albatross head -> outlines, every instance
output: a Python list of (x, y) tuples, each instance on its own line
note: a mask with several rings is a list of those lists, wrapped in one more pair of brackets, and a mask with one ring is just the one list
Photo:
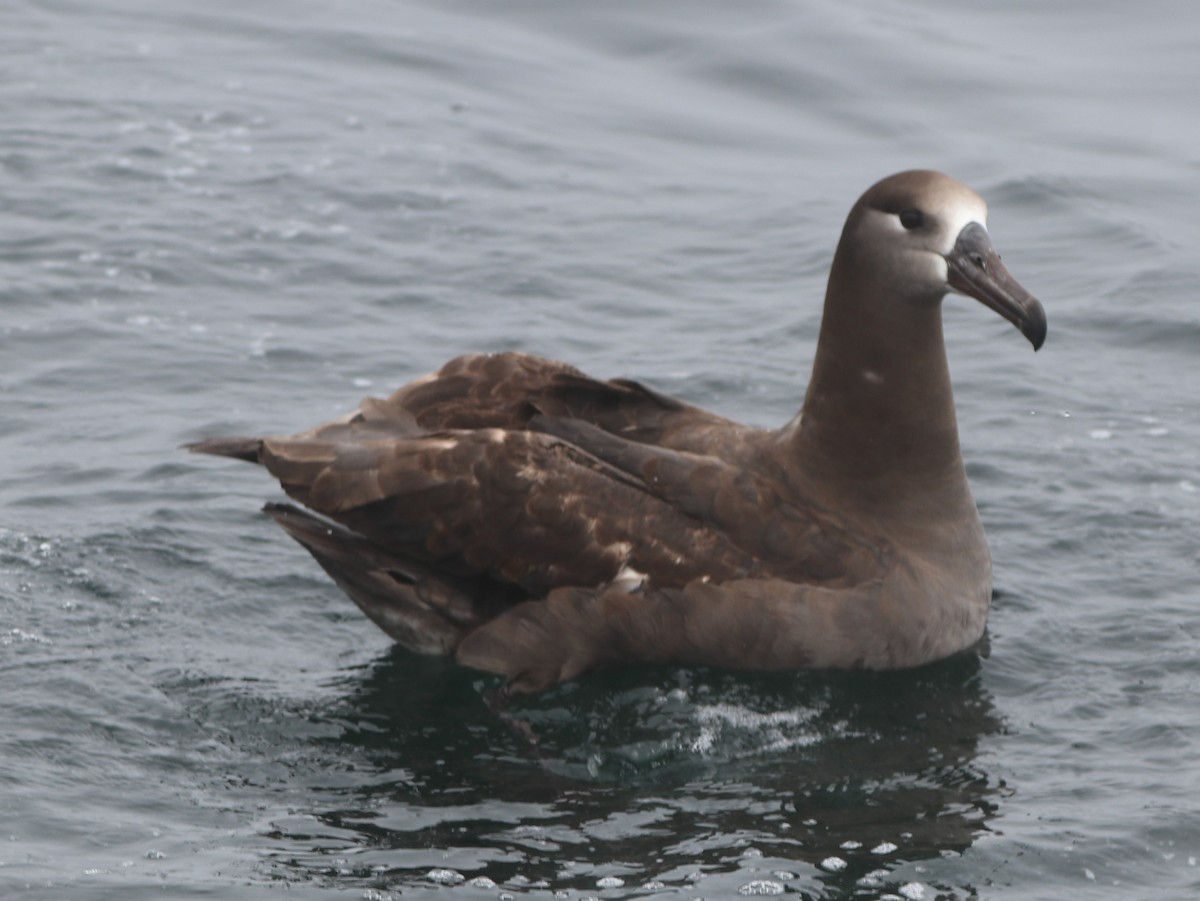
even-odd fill
[(917, 302), (939, 301), (949, 290), (975, 298), (1014, 324), (1037, 350), (1046, 336), (1046, 317), (1040, 302), (1010, 275), (992, 244), (986, 228), (987, 205), (974, 191), (947, 175), (929, 170), (915, 170), (895, 174), (875, 184), (862, 196), (849, 215), (844, 239), (868, 255), (853, 265), (873, 267), (891, 282), (894, 293)]

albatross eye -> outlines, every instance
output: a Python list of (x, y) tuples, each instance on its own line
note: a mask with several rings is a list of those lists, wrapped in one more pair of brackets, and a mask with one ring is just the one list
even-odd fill
[(905, 209), (899, 213), (900, 224), (907, 230), (912, 230), (918, 228), (924, 224), (924, 215), (919, 209)]

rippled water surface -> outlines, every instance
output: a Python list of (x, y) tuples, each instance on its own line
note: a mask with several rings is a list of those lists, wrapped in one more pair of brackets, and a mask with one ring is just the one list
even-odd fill
[[(636, 3), (11, 0), (0, 12), (0, 780), (0, 896), (44, 898), (287, 897), (728, 897), (769, 893), (818, 898), (1190, 898), (1200, 896), (1200, 216), (1199, 14), (1190, 2), (888, 2)], [(978, 303), (946, 301), (947, 336), (966, 456), (997, 566), (989, 644), (978, 654), (898, 675), (748, 674), (649, 667), (589, 678), (495, 715), (484, 699), (495, 680), (395, 649), (258, 509), (279, 492), (258, 470), (174, 450), (204, 434), (286, 432), (332, 417), (465, 351), (516, 348), (569, 359), (597, 376), (627, 375), (756, 425), (779, 424), (798, 408), (816, 338), (825, 274), (846, 210), (871, 181), (912, 165), (949, 170), (990, 200), (992, 233), (1012, 271), (1047, 304), (1051, 335), (1041, 354)]]

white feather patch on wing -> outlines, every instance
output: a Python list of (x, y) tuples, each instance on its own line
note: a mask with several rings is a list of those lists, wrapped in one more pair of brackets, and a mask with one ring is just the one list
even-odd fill
[(643, 587), (648, 578), (647, 574), (639, 571), (626, 564), (614, 577), (610, 584), (627, 593), (635, 593)]

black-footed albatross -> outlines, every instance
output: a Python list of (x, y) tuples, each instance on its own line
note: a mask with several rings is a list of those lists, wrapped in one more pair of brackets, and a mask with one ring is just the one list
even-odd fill
[(234, 457), (265, 465), (290, 497), (319, 514), (276, 503), (265, 507), (375, 623), (405, 647), (506, 677), (506, 692), (535, 692), (603, 667), (645, 661), (760, 669), (912, 667), (967, 649), (983, 636), (991, 592), (991, 559), (961, 457), (942, 329), (941, 302), (948, 291), (972, 296), (1016, 325), (1037, 350), (1047, 332), (1043, 306), (1010, 276), (989, 240), (984, 200), (956, 180), (934, 171), (907, 171), (877, 182), (851, 209), (832, 264), (812, 376), (800, 414), (777, 430), (752, 429), (625, 379), (598, 381), (565, 364), (520, 353), (465, 355), (383, 399), (367, 398), (348, 416), (290, 437), (208, 439), (188, 446), (195, 451)]

